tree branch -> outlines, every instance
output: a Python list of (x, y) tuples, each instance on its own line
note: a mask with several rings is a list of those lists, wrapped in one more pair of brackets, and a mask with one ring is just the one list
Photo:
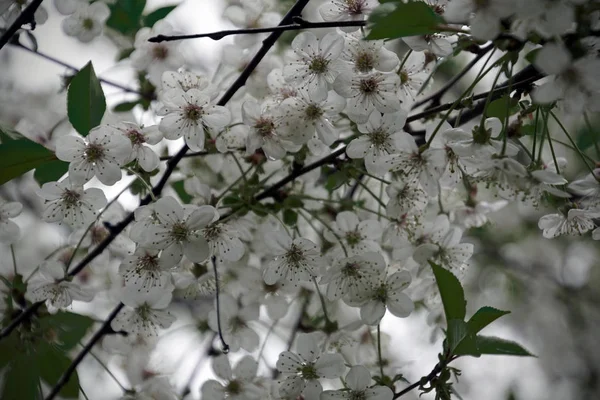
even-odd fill
[(95, 344), (99, 341), (106, 332), (113, 331), (110, 327), (111, 322), (113, 321), (124, 306), (121, 302), (110, 314), (101, 327), (94, 335), (72, 362), (60, 378), (49, 394), (45, 398), (45, 400), (52, 400), (58, 395), (60, 391), (69, 381), (72, 375), (75, 371), (77, 367), (85, 357), (92, 349)]
[(0, 38), (0, 50), (4, 47), (23, 25), (31, 22), (32, 28), (35, 26), (35, 22), (34, 15), (37, 10), (40, 6), (43, 0), (33, 0), (23, 11), (17, 18), (14, 22), (3, 34)]
[(256, 28), (225, 30), (208, 33), (170, 36), (166, 35), (158, 35), (148, 39), (149, 42), (160, 43), (160, 42), (202, 38), (206, 37), (216, 41), (220, 40), (225, 37), (232, 35), (249, 34), (270, 33), (309, 29), (331, 28), (340, 27), (361, 27), (366, 25), (366, 21), (344, 21), (322, 22), (312, 22), (306, 21), (299, 17), (296, 17), (291, 20), (295, 23), (287, 25), (279, 25), (275, 27)]

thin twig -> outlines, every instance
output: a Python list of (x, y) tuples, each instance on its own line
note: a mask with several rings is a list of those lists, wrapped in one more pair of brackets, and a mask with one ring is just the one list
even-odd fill
[(33, 29), (35, 26), (35, 13), (40, 6), (43, 0), (33, 0), (23, 11), (17, 18), (13, 23), (3, 34), (0, 38), (0, 49), (2, 49), (11, 39), (23, 25), (30, 23)]
[(225, 354), (229, 353), (229, 346), (226, 342), (224, 338), (222, 333), (221, 318), (220, 308), (219, 287), (218, 273), (217, 268), (216, 257), (212, 256), (211, 260), (212, 262), (215, 281), (215, 299), (216, 307), (217, 321), (218, 335), (222, 345), (222, 352)]
[(280, 25), (273, 27), (255, 28), (224, 30), (215, 32), (196, 34), (168, 36), (169, 35), (158, 35), (148, 39), (149, 42), (158, 43), (166, 41), (172, 41), (201, 38), (209, 38), (216, 41), (220, 40), (225, 37), (232, 35), (269, 33), (281, 33), (287, 31), (310, 29), (330, 28), (341, 27), (361, 27), (366, 25), (366, 21), (343, 21), (321, 22), (311, 22), (303, 20), (302, 18), (297, 17), (293, 19), (294, 24), (284, 25)]
[(99, 341), (107, 331), (112, 331), (110, 325), (124, 306), (122, 303), (115, 307), (103, 324), (72, 362), (54, 386), (49, 394), (45, 398), (45, 400), (52, 400), (58, 395), (61, 390), (69, 381), (72, 375), (75, 371), (77, 367), (85, 357)]

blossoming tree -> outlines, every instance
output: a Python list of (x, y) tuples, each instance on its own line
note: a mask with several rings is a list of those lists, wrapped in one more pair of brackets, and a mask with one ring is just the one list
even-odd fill
[[(595, 0), (299, 0), (295, 2), (229, 0), (223, 17), (240, 29), (176, 36), (177, 27), (163, 20), (176, 6), (145, 12), (145, 0), (57, 0), (53, 2), (0, 0), (0, 48), (15, 47), (60, 64), (58, 58), (37, 48), (35, 27), (49, 17), (44, 7), (54, 7), (62, 16), (63, 33), (85, 44), (106, 33), (121, 49), (120, 58), (136, 72), (137, 81), (125, 86), (98, 77), (91, 61), (80, 69), (68, 66), (64, 112), (71, 131), (55, 140), (32, 140), (31, 132), (3, 122), (0, 128), (0, 184), (19, 178), (35, 182), (45, 224), (60, 224), (71, 237), (36, 266), (21, 264), (14, 250), (22, 238), (15, 218), (30, 210), (20, 202), (0, 198), (0, 241), (12, 256), (13, 271), (1, 277), (0, 368), (3, 372), (2, 399), (43, 399), (88, 397), (78, 379), (77, 366), (97, 350), (124, 357), (130, 384), (120, 384), (126, 399), (220, 399), (393, 400), (411, 393), (435, 393), (435, 399), (459, 398), (453, 385), (458, 372), (452, 363), (458, 358), (488, 355), (531, 356), (530, 352), (516, 342), (481, 334), (482, 329), (510, 312), (469, 300), (469, 314), (462, 284), (473, 259), (484, 245), (471, 237), (492, 223), (487, 215), (516, 204), (542, 210), (537, 234), (549, 240), (563, 235), (600, 240), (600, 137), (590, 122), (600, 108), (600, 6)], [(179, 319), (189, 319), (204, 340), (215, 379), (205, 380), (200, 387), (178, 391), (166, 375), (142, 375), (160, 338), (177, 329)], [(392, 348), (386, 347), (381, 321), (405, 318), (422, 309), (444, 334), (437, 365), (413, 384), (397, 373)], [(217, 40), (233, 36), (213, 74), (190, 69), (177, 44), (186, 39)], [(108, 111), (104, 88), (111, 85), (133, 97)], [(569, 115), (588, 127), (584, 141), (571, 135), (560, 115)], [(443, 64), (456, 58), (469, 61), (459, 70), (440, 80)], [(288, 348), (272, 347), (272, 332), (282, 332)], [(567, 163), (584, 168), (584, 176), (566, 175)], [(119, 201), (126, 192), (136, 199), (134, 207)], [(277, 352), (276, 363), (266, 361), (264, 352)], [(317, 9), (315, 20), (306, 17), (309, 8)], [(558, 148), (569, 150), (566, 157), (557, 156)]]

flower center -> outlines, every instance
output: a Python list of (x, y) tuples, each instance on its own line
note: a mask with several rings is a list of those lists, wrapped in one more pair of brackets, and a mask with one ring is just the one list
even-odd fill
[(313, 73), (318, 74), (322, 74), (326, 72), (328, 68), (329, 60), (328, 60), (323, 57), (319, 55), (319, 56), (314, 57), (311, 61), (309, 66), (309, 70)]
[(319, 378), (316, 369), (312, 363), (307, 363), (298, 368), (298, 374), (302, 376), (305, 380), (315, 380)]
[(184, 112), (185, 116), (188, 120), (196, 122), (200, 119), (203, 113), (202, 107), (196, 105), (190, 104), (189, 104), (185, 107)]
[(480, 9), (485, 8), (490, 5), (490, 0), (474, 0), (474, 4), (476, 9)]
[(295, 265), (300, 263), (300, 262), (304, 260), (304, 256), (303, 252), (297, 245), (293, 244), (292, 244), (290, 248), (286, 254), (285, 255), (286, 260), (290, 263)]
[(232, 380), (230, 381), (229, 381), (225, 388), (226, 393), (227, 393), (231, 395), (238, 395), (242, 393), (242, 386), (240, 382), (236, 380)]
[(323, 110), (319, 107), (313, 104), (310, 104), (306, 109), (305, 113), (307, 118), (310, 120), (316, 120), (320, 118), (323, 114)]
[(63, 202), (67, 207), (67, 208), (74, 207), (78, 204), (81, 196), (78, 192), (68, 189), (66, 189), (63, 193), (61, 197), (61, 198)]
[(355, 67), (357, 71), (364, 73), (370, 72), (374, 67), (374, 60), (371, 54), (365, 51), (361, 51), (356, 54), (355, 61)]
[(155, 45), (152, 50), (152, 54), (154, 59), (161, 60), (165, 60), (168, 56), (168, 49), (166, 46), (162, 45), (158, 44), (160, 45)]
[(346, 264), (342, 269), (342, 274), (347, 277), (351, 277), (353, 278), (360, 277), (359, 265), (356, 263), (346, 263)]
[(180, 242), (187, 241), (190, 234), (190, 232), (188, 228), (184, 223), (180, 222), (174, 224), (171, 230), (171, 235), (176, 241)]
[(104, 158), (105, 152), (104, 148), (100, 145), (99, 144), (89, 143), (85, 151), (85, 157), (87, 161), (91, 163), (99, 161), (103, 158)]
[(352, 246), (359, 244), (362, 238), (361, 234), (356, 230), (346, 233), (345, 237), (349, 245)]
[(139, 270), (151, 271), (155, 271), (159, 269), (158, 259), (158, 255), (153, 255), (147, 254), (143, 256), (138, 258), (138, 261), (137, 266)]
[(381, 284), (376, 290), (372, 298), (383, 303), (385, 303), (388, 296), (387, 295), (387, 285), (385, 284)]
[(82, 21), (82, 25), (83, 29), (88, 31), (93, 29), (94, 25), (94, 20), (90, 18), (86, 18)]
[(130, 140), (133, 145), (140, 145), (146, 142), (146, 140), (144, 136), (139, 130), (135, 129), (129, 129), (126, 133), (126, 135)]
[(488, 142), (491, 136), (491, 130), (487, 130), (482, 126), (477, 125), (473, 128), (472, 133), (474, 142), (480, 144), (484, 144)]
[(364, 5), (365, 1), (363, 0), (346, 0), (346, 4), (347, 12), (351, 15), (358, 15), (363, 13), (364, 11)]
[(376, 147), (380, 148), (385, 146), (388, 140), (389, 134), (386, 132), (380, 129), (378, 129), (368, 134), (371, 142)]
[(209, 241), (213, 241), (219, 238), (222, 233), (222, 228), (220, 224), (213, 224), (208, 226), (204, 229), (203, 234), (206, 240)]
[(409, 75), (407, 71), (405, 70), (401, 70), (399, 74), (399, 75), (401, 81), (402, 86), (403, 85), (407, 83), (409, 79)]
[(351, 391), (350, 394), (349, 400), (366, 400), (367, 398), (365, 393), (363, 392), (365, 391)]
[(93, 244), (98, 244), (104, 241), (109, 235), (109, 233), (107, 229), (101, 226), (95, 226), (91, 228), (90, 232), (91, 236), (91, 240)]
[(275, 125), (272, 119), (270, 118), (261, 117), (257, 121), (254, 127), (256, 130), (259, 136), (264, 137), (269, 137), (273, 135), (273, 131), (275, 130)]
[(370, 94), (376, 91), (378, 87), (378, 82), (373, 78), (368, 78), (366, 79), (362, 79), (360, 82), (359, 87), (361, 92), (365, 94)]

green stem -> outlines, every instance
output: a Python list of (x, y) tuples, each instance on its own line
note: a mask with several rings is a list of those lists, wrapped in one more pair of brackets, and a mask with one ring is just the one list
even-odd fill
[(377, 342), (378, 360), (380, 371), (380, 377), (382, 378), (384, 377), (383, 364), (382, 352), (381, 339), (381, 335), (380, 324), (378, 324), (377, 327)]
[[(93, 352), (90, 351), (89, 353), (103, 368), (107, 373), (121, 389), (124, 393), (128, 391), (120, 382), (116, 377), (109, 369), (107, 365)], [(83, 348), (86, 347), (80, 342), (79, 341), (79, 345)]]
[(358, 179), (355, 181), (366, 191), (378, 202), (380, 206), (386, 207), (386, 204), (371, 190), (367, 187), (365, 183), (362, 182), (362, 180)]
[(315, 277), (314, 275), (312, 278), (316, 291), (318, 294), (323, 311), (325, 320), (326, 321), (326, 325), (330, 325), (332, 322), (329, 317), (328, 315), (324, 297), (321, 292)]
[(594, 170), (588, 163), (583, 153), (576, 144), (562, 123), (552, 111), (548, 111), (553, 118), (558, 124), (565, 134), (571, 143), (573, 147), (578, 154), (581, 158), (584, 163), (591, 174), (598, 180), (600, 179), (594, 174)]
[[(306, 210), (306, 212), (318, 221), (334, 235), (338, 241), (344, 252), (346, 256), (347, 258), (348, 256), (348, 252), (344, 244), (343, 243), (342, 239), (326, 222), (315, 213)], [(304, 218), (308, 220), (305, 215)]]
[(11, 255), (13, 264), (13, 271), (15, 278), (17, 275), (17, 264), (16, 257), (13, 244), (11, 244), (10, 247), (11, 251)]
[[(594, 130), (587, 114), (588, 113), (584, 113), (584, 120), (588, 129), (590, 133), (590, 135), (594, 135)], [(598, 142), (600, 141), (600, 136), (599, 134), (598, 140), (592, 139), (597, 155), (600, 159), (600, 146)]]

